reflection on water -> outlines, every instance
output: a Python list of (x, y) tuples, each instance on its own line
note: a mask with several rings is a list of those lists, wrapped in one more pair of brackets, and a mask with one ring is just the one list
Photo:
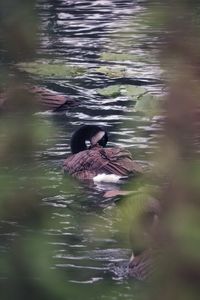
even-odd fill
[[(102, 198), (105, 190), (113, 189), (113, 185), (106, 184), (88, 187), (84, 184), (74, 183), (77, 194), (72, 190), (67, 193), (62, 191), (63, 181), (62, 166), (63, 160), (70, 152), (69, 142), (72, 134), (78, 126), (85, 123), (104, 125), (109, 131), (109, 144), (128, 148), (141, 163), (146, 164), (149, 156), (154, 150), (157, 131), (152, 126), (149, 118), (134, 111), (134, 103), (126, 96), (108, 99), (97, 95), (96, 88), (105, 87), (109, 84), (130, 84), (143, 85), (155, 93), (160, 93), (160, 85), (156, 84), (160, 75), (160, 71), (152, 54), (155, 46), (155, 41), (149, 38), (150, 29), (141, 22), (142, 17), (145, 12), (143, 1), (122, 0), (88, 1), (55, 1), (39, 0), (37, 7), (41, 22), (41, 30), (40, 34), (41, 44), (37, 54), (41, 58), (50, 58), (56, 61), (62, 60), (67, 64), (83, 66), (91, 70), (91, 74), (72, 79), (61, 78), (57, 80), (51, 78), (42, 82), (47, 87), (61, 92), (79, 100), (78, 106), (72, 107), (66, 112), (54, 113), (47, 112), (38, 114), (49, 126), (53, 120), (58, 128), (51, 140), (45, 141), (46, 151), (35, 153), (52, 182), (51, 190), (53, 195), (42, 200), (42, 205), (48, 207), (51, 212), (52, 224), (59, 224), (59, 226), (50, 228), (43, 233), (55, 237), (57, 248), (54, 254), (54, 266), (67, 272), (69, 280), (75, 284), (89, 284), (113, 278), (116, 285), (126, 274), (127, 259), (130, 253), (128, 247), (123, 247), (116, 238), (109, 212), (114, 204), (108, 199)], [(124, 68), (127, 72), (127, 77), (117, 78), (110, 78), (95, 71), (99, 67), (103, 65)], [(104, 61), (100, 54), (104, 52), (126, 52), (135, 56), (135, 61)], [(128, 291), (130, 283), (124, 282), (124, 299), (131, 295)], [(107, 238), (102, 238), (96, 234), (103, 229), (107, 234)], [(95, 222), (92, 227), (87, 220), (95, 217)], [(7, 233), (11, 239), (15, 236), (15, 232)], [(15, 229), (16, 222), (8, 225)], [(117, 300), (117, 295), (112, 296)]]

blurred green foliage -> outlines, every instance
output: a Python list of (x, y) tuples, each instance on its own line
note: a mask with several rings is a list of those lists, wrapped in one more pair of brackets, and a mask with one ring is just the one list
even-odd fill
[(12, 61), (25, 60), (32, 57), (35, 52), (35, 47), (37, 43), (36, 34), (37, 30), (37, 26), (35, 10), (35, 0), (28, 0), (30, 1), (22, 0), (1, 0), (0, 5), (0, 33), (1, 39), (0, 44), (0, 48), (4, 50), (4, 57), (8, 60)]

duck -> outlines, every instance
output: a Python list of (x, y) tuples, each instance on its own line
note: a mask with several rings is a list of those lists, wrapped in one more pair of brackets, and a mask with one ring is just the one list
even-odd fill
[(159, 248), (155, 243), (156, 238), (159, 234), (159, 228), (161, 209), (160, 201), (156, 198), (150, 197), (147, 201), (141, 212), (139, 216), (139, 226), (135, 232), (134, 228), (130, 228), (130, 241), (132, 245), (132, 254), (128, 264), (128, 276), (138, 280), (145, 280), (149, 278), (155, 271), (158, 264), (158, 260), (161, 256), (161, 252)]
[(73, 99), (59, 92), (55, 91), (52, 90), (45, 87), (40, 86), (32, 85), (30, 89), (29, 90), (32, 95), (34, 95), (35, 98), (41, 110), (46, 111), (46, 110), (57, 111), (61, 111), (65, 110), (69, 107), (73, 105), (74, 103)]
[(73, 105), (74, 103), (73, 99), (59, 92), (57, 92), (42, 86), (34, 85), (26, 83), (27, 84), (15, 86), (13, 90), (9, 90), (3, 89), (5, 90), (0, 91), (0, 109), (4, 110), (5, 108), (6, 110), (9, 105), (9, 100), (16, 96), (16, 92), (20, 97), (23, 96), (31, 96), (35, 102), (37, 107), (39, 111), (62, 111)]
[(123, 148), (117, 147), (107, 147), (108, 138), (108, 134), (105, 128), (101, 126), (97, 125), (83, 125), (75, 131), (71, 138), (70, 147), (71, 145), (71, 155), (67, 158), (64, 161), (63, 167), (65, 172), (76, 178), (80, 180), (92, 180), (94, 181), (100, 178), (103, 182), (103, 178), (110, 177), (110, 178), (117, 177), (118, 179), (122, 178), (126, 178), (130, 175), (137, 175), (143, 172), (143, 170), (139, 163), (133, 160), (132, 156), (130, 152)]
[(128, 268), (128, 275), (129, 277), (137, 280), (142, 281), (149, 279), (155, 272), (157, 268), (158, 264), (158, 260), (160, 256), (160, 252), (158, 250), (152, 249), (148, 249), (144, 251), (137, 255), (132, 257), (129, 263)]

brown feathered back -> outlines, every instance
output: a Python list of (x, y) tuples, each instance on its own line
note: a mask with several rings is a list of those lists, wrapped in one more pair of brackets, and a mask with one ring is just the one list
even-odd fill
[(0, 109), (5, 109), (10, 97), (11, 98), (15, 96), (11, 93), (22, 93), (22, 95), (31, 95), (35, 101), (38, 108), (38, 109), (43, 111), (48, 110), (56, 111), (59, 110), (66, 110), (67, 108), (68, 107), (73, 105), (74, 103), (73, 99), (63, 94), (43, 87), (27, 84), (23, 86), (19, 85), (16, 89), (16, 87), (12, 90), (10, 90), (0, 91)]
[(130, 152), (124, 149), (120, 148), (105, 148), (97, 146), (91, 149), (85, 150), (73, 155), (69, 156), (64, 162), (64, 170), (73, 176), (81, 180), (86, 179), (91, 179), (95, 176), (102, 173), (109, 174), (113, 174), (121, 176), (127, 176), (131, 174), (137, 174), (142, 172), (141, 166), (132, 159)]
[(156, 262), (158, 255), (158, 253), (154, 251), (150, 250), (147, 250), (145, 251), (139, 255), (133, 258), (132, 259), (129, 264), (128, 268), (128, 272), (129, 276), (134, 278), (138, 280), (143, 280), (147, 278), (153, 273), (156, 268)]

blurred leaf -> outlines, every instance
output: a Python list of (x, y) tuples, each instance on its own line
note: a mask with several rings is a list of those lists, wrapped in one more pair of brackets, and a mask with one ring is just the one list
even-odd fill
[(169, 216), (168, 225), (171, 229), (174, 237), (179, 247), (180, 254), (188, 261), (191, 263), (194, 261), (199, 264), (200, 262), (200, 236), (199, 232), (200, 224), (200, 214), (198, 210), (193, 206), (188, 203), (179, 207)]
[(129, 191), (130, 195), (123, 197), (116, 208), (115, 212), (116, 214), (115, 225), (118, 230), (120, 236), (122, 240), (130, 245), (130, 234), (135, 237), (135, 241), (138, 247), (138, 243), (140, 245), (144, 242), (143, 237), (141, 233), (141, 228), (139, 228), (139, 220), (141, 216), (144, 212), (152, 207), (155, 211), (157, 207), (157, 200), (150, 196), (154, 193), (154, 188), (144, 183), (144, 181), (139, 181), (130, 185), (129, 187), (135, 190)]

